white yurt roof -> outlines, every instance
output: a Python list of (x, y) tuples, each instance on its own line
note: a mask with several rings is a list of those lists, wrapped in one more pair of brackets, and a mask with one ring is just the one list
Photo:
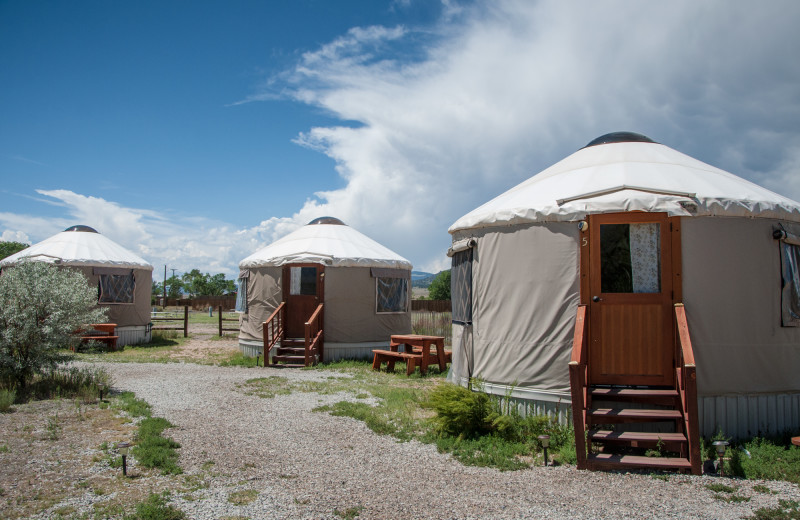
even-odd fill
[(574, 221), (583, 219), (587, 214), (628, 211), (666, 212), (672, 216), (746, 216), (800, 221), (800, 204), (732, 174), (702, 162), (639, 134), (628, 132), (617, 132), (602, 136), (576, 152), (462, 217), (449, 228), (450, 233), (467, 229), (546, 221)]
[(82, 266), (102, 266), (153, 270), (152, 265), (134, 253), (102, 235), (92, 228), (87, 226), (78, 225), (68, 228), (64, 231), (29, 247), (0, 261), (0, 266), (13, 265), (24, 259), (56, 263), (61, 265)]
[(240, 269), (270, 266), (279, 266), (291, 263), (319, 263), (330, 266), (349, 267), (375, 267), (409, 269), (413, 266), (409, 261), (335, 218), (323, 217), (313, 220), (308, 224), (276, 241), (242, 260), (239, 265)]

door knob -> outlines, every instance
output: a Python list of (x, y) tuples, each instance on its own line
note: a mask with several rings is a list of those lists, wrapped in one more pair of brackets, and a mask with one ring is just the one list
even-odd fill
[(592, 299), (592, 301), (596, 303), (597, 302), (601, 301), (601, 298), (598, 296), (593, 296)]

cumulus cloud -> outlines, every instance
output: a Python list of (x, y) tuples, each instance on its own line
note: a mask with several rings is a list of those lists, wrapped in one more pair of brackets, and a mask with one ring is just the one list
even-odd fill
[[(592, 3), (505, 1), (465, 7), (448, 2), (445, 16), (437, 27), (356, 28), (316, 51), (304, 54), (298, 65), (278, 82), (282, 92), (354, 124), (313, 128), (299, 135), (295, 142), (329, 155), (346, 184), (343, 189), (317, 193), (293, 218), (298, 225), (308, 214), (333, 213), (428, 270), (446, 267), (447, 228), (456, 218), (609, 131), (632, 130), (800, 200), (800, 187), (794, 177), (799, 141), (800, 63), (789, 52), (800, 47), (800, 6), (790, 1), (768, 3), (755, 9), (747, 2)], [(409, 51), (423, 38), (424, 52)]]

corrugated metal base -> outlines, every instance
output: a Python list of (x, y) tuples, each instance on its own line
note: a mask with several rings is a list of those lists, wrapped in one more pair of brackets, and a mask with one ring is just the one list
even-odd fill
[(800, 393), (787, 394), (745, 395), (699, 397), (700, 434), (705, 437), (711, 437), (721, 430), (727, 437), (742, 438), (780, 434), (788, 431), (796, 433), (800, 430)]
[(144, 343), (151, 341), (151, 334), (148, 329), (150, 327), (144, 326), (136, 326), (116, 327), (116, 333), (119, 337), (117, 341), (117, 346), (120, 347), (127, 345), (134, 345)]

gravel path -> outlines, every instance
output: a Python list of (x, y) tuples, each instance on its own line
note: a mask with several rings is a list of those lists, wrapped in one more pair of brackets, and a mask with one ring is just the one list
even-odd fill
[[(174, 494), (171, 502), (195, 519), (232, 518), (268, 519), (281, 518), (341, 518), (358, 513), (358, 519), (429, 518), (433, 519), (478, 518), (514, 519), (519, 518), (706, 518), (737, 519), (748, 516), (759, 507), (776, 507), (779, 498), (800, 500), (798, 485), (782, 482), (737, 481), (710, 476), (699, 477), (675, 475), (664, 481), (647, 475), (578, 471), (572, 467), (540, 467), (511, 472), (463, 466), (448, 455), (439, 454), (434, 447), (416, 442), (399, 443), (389, 437), (375, 435), (359, 421), (311, 411), (318, 405), (342, 400), (347, 396), (297, 392), (268, 399), (242, 394), (235, 386), (251, 378), (278, 375), (294, 380), (323, 380), (332, 373), (296, 370), (226, 368), (188, 364), (119, 364), (103, 364), (113, 374), (116, 389), (132, 391), (152, 405), (154, 415), (164, 417), (177, 426), (166, 433), (182, 445), (180, 463), (187, 474), (208, 475), (208, 487), (193, 491), (193, 501)], [(739, 487), (738, 495), (752, 497), (749, 502), (730, 503), (717, 499), (704, 485), (719, 482)], [(238, 507), (229, 501), (232, 493), (250, 489), (259, 493), (253, 502)], [(776, 495), (753, 491), (754, 484), (767, 485)]]

